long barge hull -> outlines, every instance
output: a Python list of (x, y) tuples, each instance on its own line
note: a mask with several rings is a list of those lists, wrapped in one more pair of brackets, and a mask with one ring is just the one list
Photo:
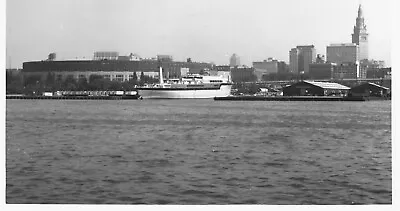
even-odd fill
[(204, 99), (218, 97), (225, 97), (230, 95), (232, 85), (222, 85), (216, 88), (139, 88), (138, 90), (139, 94), (145, 99), (200, 99)]

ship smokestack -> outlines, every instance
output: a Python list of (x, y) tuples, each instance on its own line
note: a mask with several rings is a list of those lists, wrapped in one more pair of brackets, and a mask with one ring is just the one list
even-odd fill
[(163, 73), (161, 65), (160, 64), (159, 71), (159, 83), (161, 84), (165, 83), (163, 81)]

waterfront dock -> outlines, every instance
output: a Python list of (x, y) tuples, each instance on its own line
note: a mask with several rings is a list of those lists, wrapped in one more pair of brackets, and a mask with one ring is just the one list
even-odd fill
[(121, 96), (35, 96), (15, 95), (8, 95), (7, 94), (6, 99), (12, 99), (31, 100), (135, 100), (140, 99), (140, 95), (135, 95), (125, 96), (127, 95)]
[(227, 97), (215, 97), (214, 100), (219, 101), (361, 101), (382, 100), (390, 100), (390, 98), (382, 97), (368, 97), (356, 96), (352, 97), (332, 96), (229, 96)]

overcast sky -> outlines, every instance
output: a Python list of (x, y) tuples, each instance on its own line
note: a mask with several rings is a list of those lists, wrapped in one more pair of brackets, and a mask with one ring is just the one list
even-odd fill
[(390, 0), (252, 0), (54, 0), (6, 0), (6, 29), (7, 67), (22, 67), (23, 61), (44, 60), (50, 52), (57, 52), (57, 59), (92, 58), (95, 51), (118, 51), (122, 55), (136, 53), (143, 57), (153, 57), (159, 54), (170, 54), (178, 61), (183, 61), (189, 56), (195, 61), (213, 62), (217, 64), (228, 64), (230, 55), (234, 53), (239, 55), (242, 63), (251, 66), (251, 62), (265, 59), (271, 57), (288, 62), (290, 49), (298, 45), (314, 44), (318, 53), (326, 55), (326, 46), (332, 43), (350, 43), (359, 3), (362, 4), (369, 37), (369, 54), (371, 59), (384, 60), (390, 66), (391, 38), (391, 29)]

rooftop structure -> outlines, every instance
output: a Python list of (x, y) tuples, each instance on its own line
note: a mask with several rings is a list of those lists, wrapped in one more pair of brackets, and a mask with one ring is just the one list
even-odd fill
[(332, 79), (333, 77), (334, 70), (335, 70), (337, 65), (334, 63), (317, 63), (313, 64), (310, 64), (310, 70), (309, 75), (310, 79), (320, 79), (318, 80), (325, 79)]
[(94, 54), (94, 58), (92, 59), (97, 60), (117, 60), (119, 55), (119, 53), (118, 52), (108, 51), (98, 51), (100, 52), (95, 52)]
[(367, 82), (354, 87), (352, 87), (350, 91), (352, 96), (363, 96), (370, 97), (368, 96), (379, 97), (383, 97), (387, 96), (388, 92), (389, 92), (389, 88), (373, 83), (371, 83)]
[(320, 87), (324, 89), (351, 89), (348, 87), (337, 83), (325, 82), (309, 81), (304, 80), (306, 81), (303, 82), (309, 83), (316, 86)]

